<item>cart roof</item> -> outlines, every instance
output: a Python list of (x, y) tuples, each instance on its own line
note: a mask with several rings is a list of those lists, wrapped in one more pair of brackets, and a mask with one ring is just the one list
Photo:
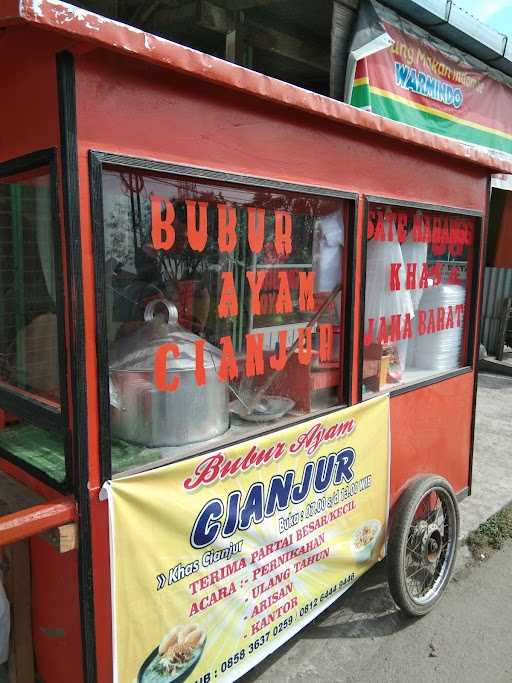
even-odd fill
[(2, 0), (0, 11), (0, 27), (7, 27), (12, 24), (29, 23), (123, 54), (243, 93), (327, 119), (382, 135), (486, 167), (494, 172), (512, 173), (512, 157), (501, 152), (463, 143), (376, 115), (335, 100), (184, 46), (58, 0)]

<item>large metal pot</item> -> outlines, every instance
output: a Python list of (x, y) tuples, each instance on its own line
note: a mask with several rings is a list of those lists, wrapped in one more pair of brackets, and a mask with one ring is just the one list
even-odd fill
[[(110, 395), (112, 428), (113, 436), (148, 447), (167, 446), (179, 446), (213, 438), (225, 432), (229, 426), (228, 385), (217, 378), (217, 370), (220, 364), (220, 351), (206, 341), (204, 351), (205, 384), (198, 387), (195, 377), (195, 343), (200, 337), (177, 326), (178, 312), (174, 305), (164, 299), (151, 301), (144, 312), (145, 323), (133, 333), (116, 341), (110, 355)], [(155, 354), (161, 345), (170, 342), (176, 344), (180, 351), (178, 359), (169, 353), (166, 360), (167, 383), (171, 383), (175, 376), (179, 377), (179, 388), (174, 392), (157, 390), (154, 384), (154, 370)], [(157, 306), (163, 306), (168, 309), (168, 321), (155, 313)]]

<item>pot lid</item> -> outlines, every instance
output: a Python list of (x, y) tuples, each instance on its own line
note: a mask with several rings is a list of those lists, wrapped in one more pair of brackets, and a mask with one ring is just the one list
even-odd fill
[[(110, 352), (110, 369), (114, 371), (148, 371), (153, 372), (156, 353), (163, 344), (175, 343), (179, 350), (179, 355), (176, 359), (170, 351), (166, 356), (166, 370), (171, 371), (195, 370), (196, 356), (196, 341), (204, 341), (204, 369), (219, 368), (221, 354), (219, 349), (197, 335), (182, 328), (177, 324), (178, 316), (176, 306), (163, 298), (149, 302), (144, 313), (145, 322), (133, 332), (116, 340)], [(168, 313), (168, 320), (155, 312), (158, 306), (167, 308)]]

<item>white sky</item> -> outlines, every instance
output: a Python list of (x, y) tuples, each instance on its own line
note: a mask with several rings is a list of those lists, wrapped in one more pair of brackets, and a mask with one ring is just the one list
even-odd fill
[(491, 26), (502, 33), (512, 37), (512, 0), (455, 0), (454, 4), (458, 5), (475, 16), (483, 22)]

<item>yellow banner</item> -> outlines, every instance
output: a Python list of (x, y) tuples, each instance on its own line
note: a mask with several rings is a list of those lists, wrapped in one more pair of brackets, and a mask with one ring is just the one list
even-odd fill
[(149, 683), (234, 681), (291, 637), (329, 605), (383, 555), (388, 508), (389, 472), (389, 400), (387, 395), (220, 450), (108, 483), (110, 524), (115, 680), (119, 683)]

